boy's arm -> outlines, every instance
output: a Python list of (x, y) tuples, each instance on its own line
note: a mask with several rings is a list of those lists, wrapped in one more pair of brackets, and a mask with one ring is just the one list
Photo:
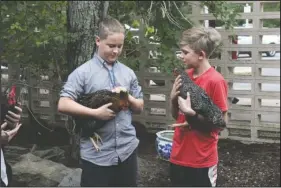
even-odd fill
[(83, 87), (84, 83), (84, 75), (79, 69), (75, 69), (68, 77), (68, 79), (60, 93), (60, 98), (58, 104), (58, 111), (65, 114), (72, 116), (77, 116), (75, 115), (84, 116), (92, 116), (92, 112), (90, 108), (85, 107), (76, 102), (77, 99), (84, 91)]
[(61, 113), (72, 116), (94, 116), (95, 114), (95, 110), (84, 106), (76, 102), (77, 98), (79, 98), (82, 93), (83, 95), (84, 89), (84, 76), (83, 72), (79, 69), (75, 69), (68, 77), (67, 81), (63, 87), (60, 93), (60, 98), (58, 102), (58, 111)]
[(62, 97), (64, 96), (60, 97), (58, 104), (58, 110), (61, 114), (62, 113), (72, 116), (96, 116), (96, 109), (92, 109), (84, 106), (78, 103), (73, 99), (69, 97)]
[(115, 115), (115, 113), (111, 110), (107, 108), (112, 104), (106, 104), (99, 108), (95, 109), (89, 108), (82, 105), (76, 102), (76, 101), (84, 92), (84, 79), (85, 73), (84, 73), (78, 69), (74, 70), (69, 76), (67, 81), (62, 90), (60, 94), (60, 98), (58, 104), (58, 111), (65, 114), (72, 116), (88, 116), (103, 120), (107, 120), (112, 119)]

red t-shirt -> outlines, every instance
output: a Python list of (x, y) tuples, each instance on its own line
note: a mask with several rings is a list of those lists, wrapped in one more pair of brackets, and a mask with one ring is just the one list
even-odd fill
[[(178, 165), (196, 168), (201, 168), (210, 167), (218, 163), (218, 153), (217, 149), (218, 137), (219, 131), (214, 131), (209, 135), (203, 134), (198, 131), (180, 127), (176, 127), (173, 139), (172, 151), (171, 152), (170, 162)], [(208, 95), (219, 108), (223, 111), (228, 111), (227, 98), (228, 90), (226, 82), (220, 73), (218, 73), (212, 66), (204, 73), (197, 78), (193, 78), (193, 73), (194, 69), (189, 69), (187, 72), (191, 79), (199, 86), (205, 90)], [(177, 123), (183, 123), (185, 120), (185, 116), (179, 112)]]

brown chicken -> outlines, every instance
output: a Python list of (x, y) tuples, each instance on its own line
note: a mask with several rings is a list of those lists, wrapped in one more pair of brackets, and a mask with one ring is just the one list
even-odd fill
[[(128, 92), (124, 89), (121, 89), (120, 92), (113, 92), (105, 89), (103, 90), (99, 90), (95, 92), (81, 96), (77, 101), (80, 104), (87, 107), (95, 109), (109, 103), (113, 103), (112, 104), (109, 108), (110, 109), (116, 113), (120, 112), (122, 110), (127, 110), (129, 106), (128, 96)], [(90, 137), (92, 141), (95, 148), (99, 151), (99, 147), (98, 147), (96, 142), (102, 142), (100, 136), (96, 133), (96, 129), (97, 130), (103, 126), (107, 121), (97, 119), (93, 118), (81, 117), (74, 117), (77, 128), (76, 130), (80, 132), (81, 130), (81, 137)]]

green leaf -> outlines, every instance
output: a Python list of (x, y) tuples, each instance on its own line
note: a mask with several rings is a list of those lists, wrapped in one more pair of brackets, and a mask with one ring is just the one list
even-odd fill
[(37, 47), (41, 46), (42, 42), (38, 41), (36, 41), (36, 45)]
[(139, 28), (140, 26), (140, 24), (138, 20), (134, 20), (132, 24), (132, 27), (135, 28)]

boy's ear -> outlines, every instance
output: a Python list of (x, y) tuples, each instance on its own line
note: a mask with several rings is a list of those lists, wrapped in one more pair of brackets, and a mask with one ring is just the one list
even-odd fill
[(201, 60), (205, 58), (206, 58), (206, 54), (202, 49), (199, 53), (199, 57), (197, 57)]
[(100, 41), (100, 37), (96, 36), (95, 39), (96, 45), (99, 46), (101, 39)]

